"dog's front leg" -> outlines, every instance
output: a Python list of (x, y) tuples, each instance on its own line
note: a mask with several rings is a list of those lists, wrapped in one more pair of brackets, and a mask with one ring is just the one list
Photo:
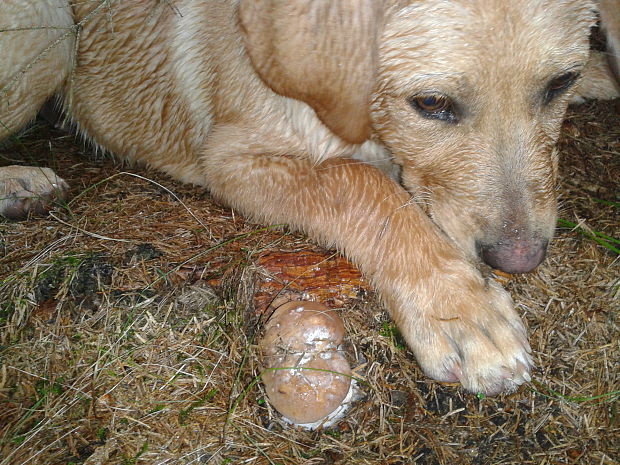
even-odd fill
[(302, 156), (286, 155), (284, 151), (263, 149), (260, 142), (240, 142), (233, 129), (225, 128), (216, 132), (204, 157), (208, 185), (215, 196), (253, 218), (273, 223), (286, 223), (305, 232), (324, 244), (336, 247), (354, 261), (381, 293), (393, 317), (425, 372), (436, 380), (459, 381), (470, 391), (491, 394), (514, 389), (528, 379), (531, 360), (524, 327), (507, 293), (493, 282), (485, 281), (478, 272), (415, 204), (410, 202), (409, 196), (399, 185), (371, 166), (349, 159), (331, 159), (317, 165)]

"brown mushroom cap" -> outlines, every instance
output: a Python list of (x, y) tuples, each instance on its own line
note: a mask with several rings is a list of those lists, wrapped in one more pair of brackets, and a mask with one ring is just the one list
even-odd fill
[(340, 348), (344, 335), (344, 325), (336, 312), (316, 302), (290, 302), (281, 306), (274, 312), (266, 325), (264, 336), (260, 344), (266, 370), (261, 374), (270, 403), (284, 416), (298, 424), (312, 423), (322, 419), (339, 407), (347, 395), (350, 385), (350, 367)]
[(267, 323), (261, 345), (268, 352), (278, 353), (283, 349), (291, 352), (318, 351), (336, 348), (341, 344), (344, 336), (344, 324), (336, 312), (317, 302), (307, 301), (293, 301), (280, 306), (273, 313)]

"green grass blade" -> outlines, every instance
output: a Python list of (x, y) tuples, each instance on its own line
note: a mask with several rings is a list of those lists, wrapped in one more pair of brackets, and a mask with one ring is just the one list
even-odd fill
[(583, 235), (593, 240), (602, 246), (615, 253), (620, 255), (620, 248), (616, 247), (612, 244), (620, 245), (620, 240), (614, 238), (606, 235), (597, 231), (589, 231), (577, 224), (567, 220), (562, 219), (558, 219), (558, 225), (563, 227), (567, 227), (577, 231)]

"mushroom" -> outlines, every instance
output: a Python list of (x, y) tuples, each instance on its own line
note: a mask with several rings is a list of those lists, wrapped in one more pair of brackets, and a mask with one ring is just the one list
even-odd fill
[(334, 412), (348, 395), (351, 386), (350, 367), (341, 349), (344, 333), (344, 324), (336, 312), (317, 302), (304, 301), (285, 303), (276, 309), (266, 324), (264, 335), (260, 343), (265, 369), (261, 375), (271, 405), (290, 421), (297, 424), (314, 423), (324, 419)]

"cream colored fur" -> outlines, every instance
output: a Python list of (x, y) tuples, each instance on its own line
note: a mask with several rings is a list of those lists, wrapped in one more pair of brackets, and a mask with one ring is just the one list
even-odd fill
[[(11, 55), (1, 82), (12, 89), (2, 107), (0, 118), (13, 132), (25, 123), (48, 96), (58, 93), (69, 117), (89, 140), (121, 157), (151, 165), (182, 181), (205, 186), (217, 198), (250, 217), (272, 223), (287, 223), (325, 244), (336, 247), (354, 261), (378, 289), (425, 372), (437, 380), (460, 381), (467, 390), (491, 394), (511, 390), (528, 380), (532, 361), (524, 327), (507, 293), (492, 281), (485, 280), (475, 267), (478, 253), (502, 267), (530, 268), (540, 262), (555, 227), (557, 155), (554, 147), (568, 100), (588, 95), (589, 28), (595, 23), (595, 5), (582, 0), (474, 0), (434, 1), (312, 0), (175, 1), (174, 6), (153, 0), (72, 3), (74, 22), (81, 24), (76, 67), (72, 68), (70, 37), (27, 70), (27, 64), (61, 32), (57, 29), (32, 31), (22, 37), (0, 34), (0, 55)], [(68, 26), (68, 6), (59, 0), (8, 1), (0, 5), (0, 24)], [(451, 103), (450, 113), (426, 112), (421, 106), (431, 94)], [(586, 77), (547, 98), (569, 72)], [(606, 90), (614, 87), (609, 72), (597, 61)], [(34, 54), (7, 53), (19, 46)], [(23, 78), (14, 84), (10, 78), (23, 70)], [(604, 97), (618, 96), (612, 89)]]
[(620, 79), (620, 0), (599, 0), (599, 7), (602, 29), (606, 33), (607, 45), (607, 59), (614, 74), (616, 79)]

